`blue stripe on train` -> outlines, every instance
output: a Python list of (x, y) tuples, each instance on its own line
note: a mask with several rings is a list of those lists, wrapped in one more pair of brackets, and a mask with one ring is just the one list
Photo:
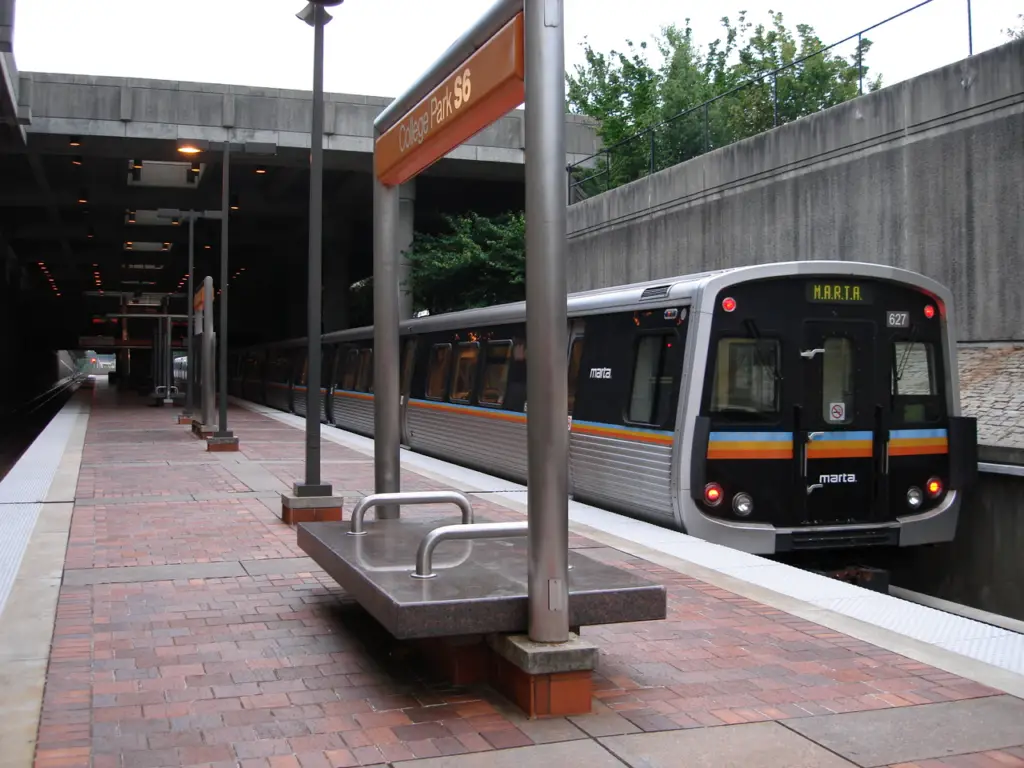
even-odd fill
[(816, 435), (814, 439), (815, 442), (822, 441), (852, 441), (871, 440), (873, 436), (873, 431), (835, 431), (831, 432), (826, 432)]
[(943, 438), (948, 436), (946, 429), (900, 429), (898, 430), (890, 430), (890, 437), (900, 439)]
[(793, 438), (793, 433), (781, 431), (747, 432), (748, 431), (724, 432), (711, 432), (708, 439), (712, 441), (735, 442), (766, 442), (770, 441), (791, 442)]

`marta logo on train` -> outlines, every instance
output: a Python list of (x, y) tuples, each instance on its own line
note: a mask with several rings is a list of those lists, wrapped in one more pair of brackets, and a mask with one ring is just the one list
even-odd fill
[(833, 484), (856, 483), (856, 476), (853, 474), (836, 474), (828, 475), (824, 474), (819, 476), (819, 483), (824, 484)]
[(594, 368), (590, 369), (589, 379), (612, 379), (612, 368)]

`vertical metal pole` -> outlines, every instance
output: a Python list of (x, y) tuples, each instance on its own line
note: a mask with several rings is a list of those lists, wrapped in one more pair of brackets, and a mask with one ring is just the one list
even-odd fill
[(704, 153), (709, 152), (709, 105), (706, 101), (703, 108), (704, 146)]
[(295, 494), (301, 496), (331, 496), (333, 490), (329, 484), (321, 484), (320, 416), (322, 351), (321, 347), (322, 279), (322, 240), (323, 134), (324, 112), (323, 78), (324, 28), (327, 21), (327, 10), (319, 3), (314, 6), (314, 59), (310, 170), (310, 205), (308, 271), (308, 347), (306, 417), (305, 485), (295, 485)]
[(187, 319), (186, 362), (186, 402), (184, 414), (191, 417), (194, 409), (194, 397), (193, 388), (195, 364), (193, 335), (194, 337), (194, 288), (193, 284), (194, 276), (194, 231), (195, 213), (190, 210), (189, 215), (188, 285), (187, 296)]
[[(373, 279), (374, 331), (374, 430), (375, 492), (380, 493), (399, 492), (400, 486), (399, 302), (398, 267), (399, 188), (385, 185), (375, 178), (374, 186)], [(377, 507), (377, 519), (393, 519), (400, 516), (400, 508), (396, 506)]]
[(861, 45), (862, 41), (862, 37), (861, 33), (858, 33), (857, 52), (857, 61), (859, 81), (859, 86), (858, 91), (859, 95), (863, 95), (863, 77), (862, 54), (862, 49)]
[(973, 41), (972, 18), (972, 7), (971, 0), (967, 0), (967, 24), (968, 32), (969, 52), (969, 56), (973, 56)]
[(778, 127), (778, 105), (777, 82), (777, 73), (773, 73), (772, 93), (773, 95), (773, 127)]
[(524, 0), (525, 41), (526, 235), (526, 290), (528, 357), (527, 399), (530, 404), (528, 423), (528, 637), (537, 642), (563, 642), (569, 639), (568, 594), (568, 538), (567, 321), (566, 258), (566, 206), (562, 198), (559, 175), (566, 157), (565, 99), (564, 0)]
[(201, 403), (202, 407), (202, 425), (208, 428), (212, 426), (214, 416), (215, 380), (214, 373), (215, 359), (213, 310), (214, 285), (212, 276), (204, 277), (203, 293), (203, 302), (201, 308), (201, 321), (203, 325), (202, 338), (202, 361), (201, 365), (202, 385)]
[(228, 397), (227, 393), (228, 297), (229, 222), (230, 208), (229, 182), (230, 168), (230, 140), (226, 137), (224, 144), (222, 170), (221, 208), (222, 212), (221, 227), (220, 319), (218, 333), (220, 342), (217, 351), (220, 382), (219, 389), (219, 409), (217, 437), (232, 437), (232, 433), (228, 430), (227, 409)]
[[(173, 399), (171, 389), (174, 383), (173, 372), (172, 319), (169, 315), (165, 320), (166, 326), (166, 333), (165, 337), (166, 351), (164, 356), (166, 368), (165, 373), (166, 386), (165, 393), (165, 403), (173, 405)], [(170, 303), (168, 300), (168, 315), (170, 312)]]

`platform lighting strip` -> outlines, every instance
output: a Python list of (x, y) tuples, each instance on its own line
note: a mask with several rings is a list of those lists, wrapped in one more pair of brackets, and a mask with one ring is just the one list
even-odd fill
[(57, 297), (60, 297), (61, 295), (54, 279), (43, 261), (36, 262), (49, 282), (51, 288)]
[(96, 262), (92, 264), (93, 270), (93, 274), (95, 285), (100, 295), (104, 294), (102, 283), (102, 279), (101, 275), (99, 271), (99, 266)]
[(176, 290), (180, 292), (187, 283), (189, 275), (187, 271), (181, 279), (178, 284)]

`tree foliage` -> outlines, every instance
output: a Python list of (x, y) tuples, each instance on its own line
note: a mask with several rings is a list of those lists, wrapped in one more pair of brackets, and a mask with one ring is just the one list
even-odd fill
[(472, 212), (465, 215), (445, 217), (445, 230), (437, 234), (416, 233), (410, 252), (405, 254), (411, 265), (410, 284), (416, 311), (425, 309), (434, 314), (521, 300), (525, 297), (525, 221), (523, 213), (510, 213), (494, 218), (484, 217)]
[(1020, 23), (1019, 26), (1008, 28), (1004, 30), (1005, 34), (1012, 40), (1024, 39), (1024, 14), (1019, 14), (1018, 19)]
[[(657, 68), (648, 60), (648, 44), (627, 42), (626, 52), (600, 53), (584, 42), (584, 60), (567, 79), (569, 110), (599, 120), (599, 134), (608, 150), (593, 169), (580, 171), (584, 176), (597, 172), (596, 185), (614, 186), (738, 140), (856, 97), (863, 81), (864, 91), (881, 88), (881, 77), (868, 78), (866, 60), (872, 42), (864, 38), (849, 58), (830, 51), (816, 53), (825, 45), (808, 24), (798, 24), (793, 32), (785, 25), (782, 14), (769, 12), (769, 24), (752, 24), (742, 12), (734, 25), (728, 17), (722, 18), (723, 34), (704, 48), (697, 44), (688, 21), (682, 28), (671, 24), (654, 39), (662, 62)], [(767, 74), (782, 67), (789, 67), (775, 76)]]

